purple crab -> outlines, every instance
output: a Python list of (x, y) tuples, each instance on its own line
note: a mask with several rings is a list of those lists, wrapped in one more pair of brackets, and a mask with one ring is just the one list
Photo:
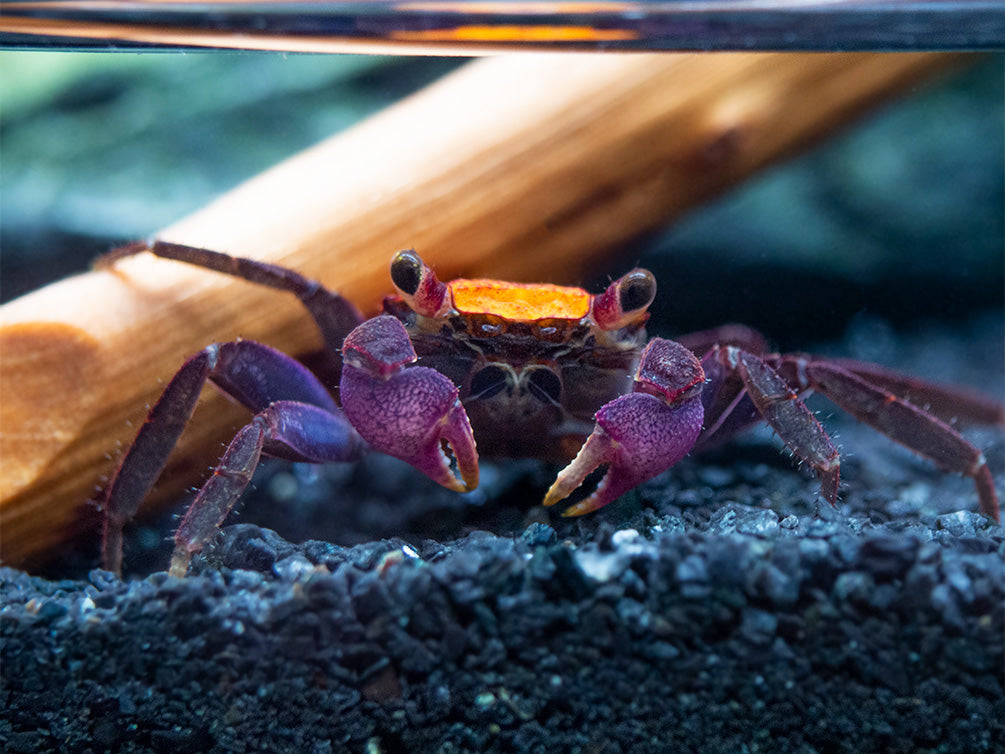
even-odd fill
[(645, 326), (656, 291), (655, 277), (645, 269), (633, 269), (595, 296), (575, 287), (460, 279), (444, 284), (414, 251), (400, 251), (391, 260), (390, 274), (398, 294), (384, 299), (384, 313), (366, 321), (344, 298), (294, 271), (203, 249), (157, 241), (129, 245), (111, 253), (105, 262), (147, 251), (295, 293), (315, 320), (331, 352), (343, 354), (338, 402), (315, 375), (294, 359), (266, 345), (244, 340), (210, 345), (189, 359), (172, 378), (123, 459), (106, 492), (103, 555), (106, 569), (121, 570), (122, 530), (161, 473), (207, 379), (253, 412), (252, 420), (237, 433), (176, 530), (171, 573), (184, 576), (192, 557), (212, 538), (248, 484), (262, 454), (311, 463), (353, 461), (368, 447), (401, 459), (447, 488), (465, 492), (478, 486), (478, 456), (531, 456), (566, 465), (544, 497), (546, 507), (566, 499), (596, 469), (606, 469), (594, 490), (563, 513), (574, 516), (594, 511), (675, 464), (690, 452), (728, 438), (762, 420), (772, 427), (797, 458), (817, 471), (823, 497), (834, 505), (839, 491), (839, 453), (803, 399), (810, 391), (820, 392), (849, 413), (945, 469), (974, 478), (981, 512), (999, 521), (998, 497), (984, 455), (950, 426), (951, 419), (1002, 424), (1005, 414), (997, 402), (962, 389), (931, 384), (866, 362), (767, 352), (763, 336), (742, 325), (730, 325), (672, 340), (646, 337)]

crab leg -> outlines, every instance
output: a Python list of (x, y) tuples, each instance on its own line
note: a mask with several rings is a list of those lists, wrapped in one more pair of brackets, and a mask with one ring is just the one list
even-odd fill
[(726, 412), (717, 418), (713, 428), (730, 434), (751, 423), (751, 412), (745, 408), (745, 398), (749, 399), (757, 411), (798, 458), (810, 464), (816, 471), (821, 483), (821, 493), (832, 505), (836, 503), (840, 478), (840, 461), (839, 454), (823, 427), (799, 397), (797, 390), (761, 357), (747, 351), (732, 346), (714, 348), (702, 362), (705, 367), (713, 376), (712, 383), (725, 381), (732, 372), (742, 380), (743, 392), (737, 394)]
[(950, 426), (934, 416), (891, 392), (866, 380), (841, 366), (823, 362), (812, 361), (803, 365), (809, 385), (846, 411), (911, 450), (934, 461), (941, 468), (973, 478), (977, 487), (981, 512), (999, 522), (1000, 518), (999, 505), (991, 474), (984, 455)]
[[(115, 572), (121, 569), (122, 528), (133, 516), (157, 479), (192, 413), (202, 388), (207, 379), (254, 412), (261, 414), (275, 401), (295, 402), (312, 408), (313, 423), (303, 420), (301, 429), (273, 433), (277, 441), (297, 437), (297, 432), (325, 440), (315, 441), (324, 451), (325, 460), (352, 460), (362, 448), (359, 438), (342, 416), (329, 393), (311, 372), (285, 354), (252, 341), (236, 341), (211, 345), (188, 360), (169, 383), (142, 426), (109, 485), (103, 506), (105, 513), (103, 548), (104, 567)], [(265, 451), (290, 458), (312, 460), (309, 454), (296, 450), (308, 446), (302, 438), (272, 447), (266, 446)]]
[(716, 349), (731, 346), (753, 354), (764, 354), (767, 349), (766, 339), (761, 333), (745, 325), (733, 323), (680, 336), (675, 340), (691, 350), (701, 359), (707, 379), (701, 395), (705, 411), (705, 427), (694, 449), (703, 449), (728, 439), (744, 429), (758, 422), (761, 416), (746, 392), (743, 381), (735, 371), (724, 367), (717, 362)]
[(809, 389), (818, 391), (847, 412), (944, 469), (974, 478), (982, 512), (1000, 521), (999, 503), (989, 468), (982, 453), (939, 417), (953, 417), (985, 423), (1002, 423), (1002, 408), (991, 400), (956, 389), (933, 385), (872, 364), (850, 360), (824, 361), (802, 356), (760, 357), (738, 348), (714, 348), (702, 362), (710, 378), (705, 395), (708, 425), (700, 443), (726, 438), (754, 423), (759, 413), (798, 457), (818, 469), (824, 497), (834, 504), (839, 482), (839, 456), (822, 427), (798, 396)]
[(716, 346), (735, 346), (752, 353), (762, 354), (768, 351), (766, 338), (759, 332), (745, 325), (737, 323), (731, 323), (700, 331), (675, 336), (674, 340), (693, 351), (699, 358), (703, 357)]
[(543, 505), (550, 506), (566, 498), (596, 469), (606, 465), (607, 471), (592, 494), (563, 512), (565, 516), (581, 515), (600, 508), (636, 486), (670, 468), (690, 451), (701, 430), (703, 414), (700, 392), (705, 376), (698, 359), (686, 348), (672, 341), (656, 338), (644, 350), (636, 374), (633, 392), (614, 399), (599, 409), (595, 415), (596, 426), (577, 456), (558, 476), (546, 495)]
[[(430, 368), (418, 366), (406, 368), (417, 356), (403, 324), (393, 316), (383, 315), (363, 323), (347, 336), (343, 349), (343, 370), (340, 386), (340, 396), (345, 415), (367, 443), (374, 448), (408, 463), (440, 484), (454, 491), (467, 491), (477, 487), (479, 474), (475, 442), (468, 417), (460, 402), (458, 389), (447, 377)], [(450, 449), (456, 461), (456, 475), (443, 449), (445, 445)]]
[(98, 259), (95, 264), (99, 267), (107, 267), (122, 258), (148, 251), (158, 257), (180, 261), (244, 279), (250, 282), (293, 293), (298, 297), (319, 328), (330, 353), (335, 354), (341, 349), (344, 338), (348, 332), (362, 321), (362, 315), (348, 300), (317, 282), (294, 271), (275, 265), (234, 256), (211, 250), (163, 241), (155, 240), (134, 242), (112, 250)]
[(231, 442), (211, 476), (205, 483), (188, 509), (175, 534), (175, 547), (169, 573), (180, 577), (185, 575), (193, 554), (201, 550), (213, 537), (251, 480), (263, 452), (291, 460), (313, 463), (320, 463), (352, 460), (358, 453), (360, 442), (345, 442), (346, 422), (340, 415), (310, 404), (291, 401), (276, 401), (254, 416), (251, 422), (241, 429)]
[(961, 387), (936, 384), (908, 376), (876, 364), (849, 359), (833, 359), (829, 363), (855, 375), (874, 386), (884, 389), (937, 417), (947, 424), (954, 424), (957, 420), (988, 425), (1005, 423), (1005, 410), (1000, 403), (984, 395)]

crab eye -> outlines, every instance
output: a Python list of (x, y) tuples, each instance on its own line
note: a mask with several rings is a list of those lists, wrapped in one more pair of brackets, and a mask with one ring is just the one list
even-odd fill
[(641, 325), (647, 317), (646, 310), (655, 298), (656, 290), (656, 280), (650, 271), (642, 269), (635, 269), (610, 284), (603, 293), (594, 297), (591, 304), (591, 316), (596, 325), (604, 330), (616, 330), (632, 324)]
[(654, 276), (647, 270), (638, 269), (627, 274), (618, 281), (618, 293), (619, 301), (622, 311), (626, 313), (646, 308), (651, 304), (655, 297), (656, 285)]
[(485, 399), (490, 398), (502, 391), (507, 385), (507, 376), (505, 370), (497, 366), (487, 366), (473, 375), (470, 385), (470, 394), (472, 398)]
[(392, 258), (390, 272), (392, 281), (408, 306), (421, 315), (432, 317), (442, 315), (449, 306), (447, 299), (447, 286), (440, 282), (431, 268), (412, 250), (400, 251)]
[(562, 384), (560, 378), (552, 371), (546, 367), (532, 370), (528, 378), (528, 384), (530, 392), (536, 398), (545, 403), (556, 403), (560, 402)]
[(424, 263), (413, 250), (404, 250), (397, 253), (392, 260), (390, 270), (392, 282), (403, 294), (411, 296), (415, 294), (421, 282)]

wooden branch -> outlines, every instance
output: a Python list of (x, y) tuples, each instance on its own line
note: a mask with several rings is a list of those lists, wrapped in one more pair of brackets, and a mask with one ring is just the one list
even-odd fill
[[(618, 246), (847, 122), (861, 111), (959, 59), (928, 54), (727, 55), (519, 56), (477, 61), (384, 112), (257, 177), (159, 234), (169, 240), (277, 262), (322, 280), (371, 313), (389, 287), (387, 265), (393, 251), (414, 245), (445, 279), (460, 275), (573, 282), (617, 253)], [(0, 308), (0, 527), (3, 561), (13, 564), (46, 553), (79, 532), (97, 488), (112, 470), (163, 385), (188, 355), (208, 343), (242, 337), (268, 342), (297, 355), (319, 347), (319, 338), (292, 297), (188, 266), (143, 255), (104, 271), (74, 276)], [(158, 488), (163, 498), (202, 478), (221, 452), (218, 444), (247, 419), (241, 411), (208, 392)]]

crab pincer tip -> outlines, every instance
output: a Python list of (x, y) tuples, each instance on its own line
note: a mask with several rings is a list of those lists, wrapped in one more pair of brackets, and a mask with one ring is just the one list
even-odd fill
[(598, 490), (585, 499), (569, 507), (561, 513), (562, 517), (578, 517), (592, 512), (604, 506), (610, 501), (602, 497), (600, 491)]
[[(600, 427), (589, 437), (576, 457), (558, 476), (547, 492), (543, 501), (544, 507), (550, 507), (563, 500), (579, 487), (589, 474), (604, 464), (610, 464), (616, 460), (615, 443)], [(563, 517), (579, 516), (597, 510), (613, 500), (616, 496), (608, 486), (613, 471), (609, 468), (595, 490), (585, 499), (569, 507), (562, 513)]]
[[(430, 446), (413, 459), (407, 459), (414, 466), (438, 483), (454, 492), (466, 492), (476, 489), (479, 483), (479, 469), (475, 442), (469, 420), (459, 400), (446, 415), (440, 420), (438, 429)], [(452, 455), (456, 464), (456, 469), (451, 468), (450, 459), (444, 449), (444, 445)]]
[(456, 461), (459, 478), (460, 491), (465, 492), (473, 490), (479, 485), (479, 468), (476, 444), (470, 422), (462, 404), (457, 401), (447, 418), (442, 435)]

